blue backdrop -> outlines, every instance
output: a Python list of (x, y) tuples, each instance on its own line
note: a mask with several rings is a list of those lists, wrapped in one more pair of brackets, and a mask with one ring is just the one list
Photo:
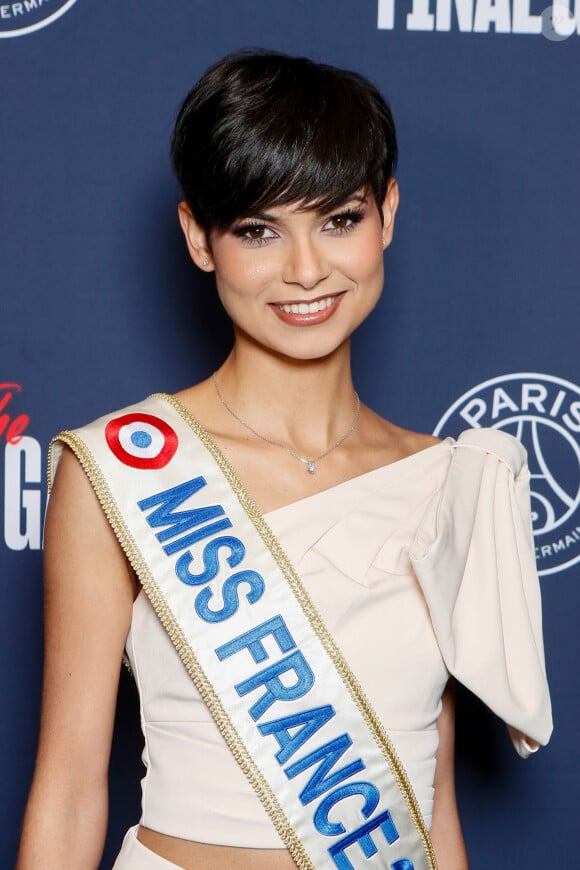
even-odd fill
[[(0, 706), (0, 867), (12, 867), (36, 748), (42, 660), (42, 599), (40, 527), (46, 495), (44, 467), (49, 436), (158, 390), (175, 391), (209, 374), (227, 352), (230, 331), (215, 302), (211, 281), (193, 271), (180, 238), (175, 213), (177, 191), (168, 162), (168, 136), (182, 96), (207, 66), (229, 50), (254, 46), (270, 47), (356, 69), (371, 78), (390, 99), (398, 124), (401, 156), (398, 174), (402, 199), (394, 244), (388, 253), (386, 290), (375, 317), (355, 336), (355, 383), (364, 400), (384, 415), (408, 427), (454, 435), (465, 426), (496, 425), (520, 435), (531, 453), (538, 564), (542, 572), (547, 657), (556, 727), (552, 744), (526, 763), (517, 758), (502, 727), (464, 693), (459, 702), (458, 787), (473, 869), (580, 867), (577, 832), (580, 809), (577, 675), (577, 626), (580, 598), (580, 406), (578, 268), (580, 6), (545, 8), (546, 0), (327, 0), (269, 3), (250, 0), (193, 2), (34, 0), (0, 5), (1, 220), (0, 475)], [(109, 869), (125, 828), (138, 820), (140, 757), (137, 703), (129, 676), (123, 675), (111, 773), (111, 821), (103, 867)]]

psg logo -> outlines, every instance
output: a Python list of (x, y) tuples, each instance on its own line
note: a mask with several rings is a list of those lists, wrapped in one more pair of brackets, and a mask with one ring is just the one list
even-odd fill
[(163, 420), (155, 416), (142, 413), (134, 413), (121, 416), (109, 422), (105, 430), (106, 441), (113, 454), (124, 464), (137, 469), (160, 469), (167, 465), (175, 454), (178, 444), (178, 439), (174, 430)]
[(35, 0), (24, 0), (24, 2), (13, 2), (0, 5), (0, 38), (5, 38), (25, 36), (50, 25), (62, 16), (75, 4), (77, 0)]
[(467, 426), (474, 428), (487, 427), (502, 429), (517, 437), (527, 450), (531, 479), (530, 485), (536, 553), (539, 575), (550, 575), (580, 563), (580, 387), (556, 376), (534, 373), (519, 373), (505, 375), (482, 383), (465, 393), (446, 412), (437, 424), (434, 434), (444, 437), (450, 435), (455, 437)]

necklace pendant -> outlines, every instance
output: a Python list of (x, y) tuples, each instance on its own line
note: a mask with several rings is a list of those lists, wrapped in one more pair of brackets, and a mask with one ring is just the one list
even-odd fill
[(307, 461), (307, 470), (309, 474), (315, 474), (317, 470), (315, 464), (311, 461)]

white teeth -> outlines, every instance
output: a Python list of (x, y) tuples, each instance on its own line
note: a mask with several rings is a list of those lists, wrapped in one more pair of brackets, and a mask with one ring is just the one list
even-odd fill
[(310, 314), (317, 313), (324, 310), (332, 305), (336, 297), (334, 296), (330, 296), (310, 303), (305, 302), (279, 305), (277, 307), (285, 313), (302, 314)]

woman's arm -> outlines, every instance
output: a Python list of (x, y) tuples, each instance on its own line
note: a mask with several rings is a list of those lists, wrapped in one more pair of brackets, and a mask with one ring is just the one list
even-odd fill
[(130, 624), (135, 585), (133, 574), (100, 508), (84, 472), (70, 451), (64, 450), (48, 507), (45, 540), (45, 665), (40, 740), (34, 777), (24, 822), (17, 870), (90, 870), (99, 866), (107, 826), (107, 776), (117, 691), (123, 648)]
[(468, 870), (469, 865), (459, 817), (456, 799), (454, 767), (455, 713), (453, 683), (450, 681), (443, 695), (442, 711), (438, 720), (439, 745), (436, 757), (436, 770), (434, 784), (434, 801), (432, 823), (430, 834), (438, 864), (439, 870)]

